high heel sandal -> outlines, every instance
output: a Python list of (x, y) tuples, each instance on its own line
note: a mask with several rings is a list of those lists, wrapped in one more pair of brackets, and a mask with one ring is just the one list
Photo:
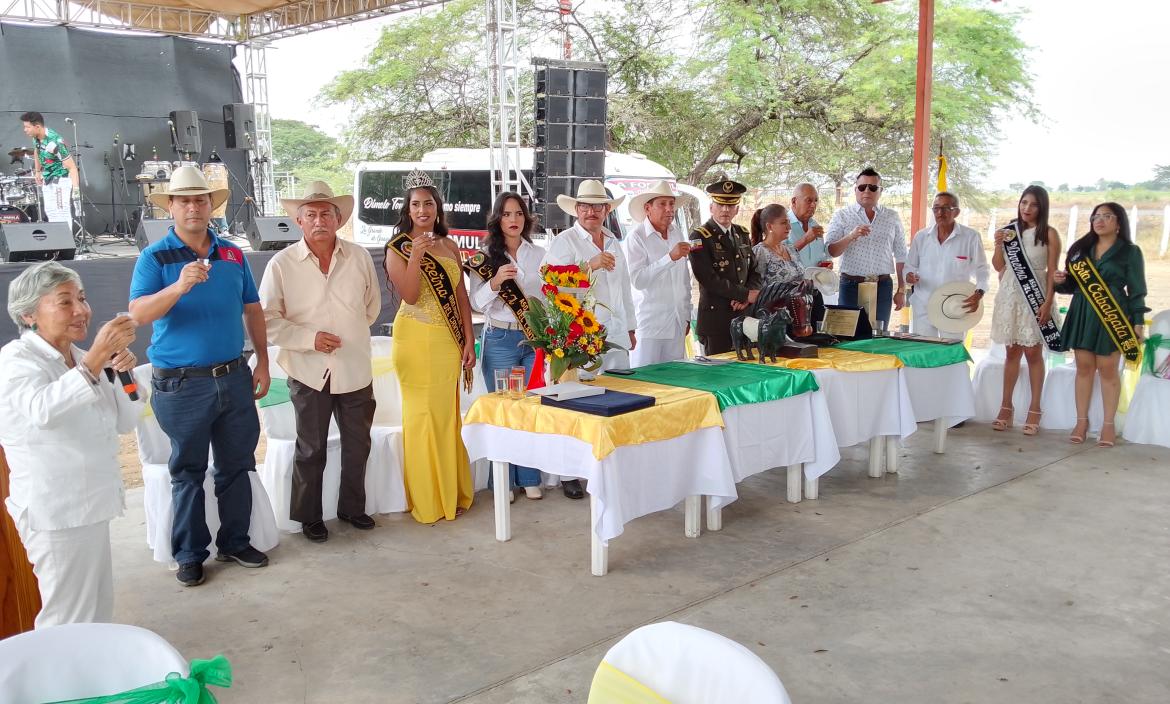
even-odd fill
[[(993, 430), (999, 431), (1003, 431), (1012, 426), (1012, 414), (1006, 419), (996, 418), (992, 423)], [(1007, 410), (1010, 412), (1014, 412), (1012, 407), (1001, 406), (1000, 412)]]
[(1024, 423), (1022, 427), (1022, 434), (1026, 436), (1034, 436), (1038, 434), (1039, 428), (1039, 420), (1041, 415), (1041, 411), (1028, 411), (1027, 418), (1031, 418), (1034, 414), (1037, 418), (1037, 423)]
[[(1101, 440), (1099, 435), (1099, 440), (1097, 446), (1101, 448), (1111, 448), (1115, 446), (1115, 441)], [(1105, 426), (1114, 426), (1114, 422), (1110, 421), (1104, 421), (1102, 425), (1102, 433)]]
[(1078, 417), (1076, 420), (1078, 426), (1083, 420), (1086, 424), (1086, 430), (1079, 435), (1078, 436), (1075, 431), (1068, 437), (1071, 444), (1082, 444), (1084, 441), (1087, 434), (1088, 418), (1086, 417)]

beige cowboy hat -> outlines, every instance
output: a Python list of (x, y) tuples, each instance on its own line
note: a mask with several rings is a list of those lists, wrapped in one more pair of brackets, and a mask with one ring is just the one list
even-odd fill
[(344, 225), (351, 216), (354, 205), (354, 198), (350, 195), (335, 196), (331, 187), (323, 181), (312, 181), (306, 185), (304, 195), (298, 199), (281, 199), (282, 206), (288, 215), (295, 217), (299, 208), (307, 203), (322, 202), (329, 203), (337, 207), (340, 212), (338, 227)]
[(630, 215), (634, 222), (642, 222), (645, 218), (645, 212), (644, 207), (646, 203), (655, 198), (664, 197), (677, 198), (678, 196), (667, 181), (659, 180), (652, 185), (651, 188), (631, 198), (628, 206)]
[(571, 216), (576, 217), (576, 212), (575, 208), (578, 203), (595, 204), (608, 204), (614, 209), (624, 200), (624, 196), (617, 198), (609, 198), (601, 181), (591, 179), (582, 181), (579, 187), (576, 198), (566, 195), (557, 196), (557, 204), (564, 212)]
[(830, 269), (823, 267), (808, 267), (804, 269), (803, 279), (813, 282), (814, 286), (825, 296), (836, 294), (839, 290), (840, 277), (838, 273)]
[(165, 190), (157, 191), (150, 194), (149, 199), (152, 203), (163, 209), (169, 209), (170, 198), (177, 196), (188, 196), (204, 194), (210, 194), (211, 206), (212, 210), (216, 209), (228, 199), (230, 192), (228, 188), (212, 188), (207, 182), (202, 173), (198, 168), (191, 166), (183, 166), (173, 172)]
[(946, 283), (932, 292), (927, 304), (928, 321), (934, 327), (943, 332), (952, 333), (963, 333), (978, 325), (983, 315), (984, 310), (982, 298), (974, 311), (968, 311), (964, 308), (963, 301), (976, 292), (976, 285), (968, 281)]

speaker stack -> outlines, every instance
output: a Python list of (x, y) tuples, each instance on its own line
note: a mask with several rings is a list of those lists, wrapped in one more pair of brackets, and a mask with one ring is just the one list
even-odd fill
[(254, 106), (251, 104), (234, 103), (222, 105), (225, 135), (225, 148), (229, 150), (247, 150), (254, 149), (256, 142)]
[(63, 222), (46, 222), (42, 223), (8, 223), (0, 224), (0, 256), (6, 262), (19, 262), (73, 259), (76, 247), (69, 223)]
[(174, 223), (174, 219), (164, 219), (160, 220), (146, 219), (140, 219), (137, 225), (135, 235), (135, 241), (137, 246), (140, 251), (152, 244), (160, 240), (166, 236), (170, 228)]
[(607, 66), (602, 63), (537, 59), (535, 71), (535, 125), (533, 183), (537, 204), (536, 209), (545, 228), (562, 229), (571, 226), (573, 220), (556, 205), (558, 195), (575, 195), (581, 182), (587, 178), (604, 181), (607, 109)]
[(247, 236), (253, 251), (268, 251), (279, 250), (292, 244), (301, 238), (301, 232), (294, 219), (289, 217), (255, 217), (247, 229)]
[(184, 160), (198, 159), (202, 151), (200, 125), (197, 111), (191, 110), (179, 110), (168, 113), (172, 128), (171, 136), (173, 149), (184, 156)]

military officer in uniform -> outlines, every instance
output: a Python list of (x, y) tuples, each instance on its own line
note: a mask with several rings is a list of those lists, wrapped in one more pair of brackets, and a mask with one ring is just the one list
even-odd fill
[(730, 331), (731, 320), (756, 301), (762, 285), (762, 279), (757, 269), (748, 231), (733, 222), (746, 186), (731, 180), (722, 180), (705, 187), (712, 200), (711, 219), (690, 234), (692, 247), (689, 256), (691, 267), (700, 289), (697, 332), (705, 354), (710, 355), (732, 350)]

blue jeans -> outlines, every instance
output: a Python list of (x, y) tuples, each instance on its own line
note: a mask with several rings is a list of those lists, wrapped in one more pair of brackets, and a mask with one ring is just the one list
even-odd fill
[[(481, 367), (486, 386), (489, 392), (494, 391), (494, 371), (498, 369), (510, 370), (514, 366), (525, 366), (526, 378), (532, 373), (535, 357), (535, 349), (521, 343), (525, 338), (523, 331), (484, 326), (481, 347)], [(536, 486), (540, 485), (540, 470), (516, 465), (509, 465), (510, 488)], [(492, 478), (489, 474), (489, 488), (492, 488)]]
[(248, 547), (252, 496), (249, 472), (255, 471), (255, 452), (260, 430), (258, 416), (253, 397), (251, 370), (241, 363), (234, 371), (221, 377), (153, 378), (151, 403), (158, 422), (171, 441), (170, 471), (172, 488), (172, 554), (179, 565), (205, 561), (209, 555), (210, 534), (206, 523), (204, 484), (210, 448), (214, 451), (214, 488), (221, 522), (215, 543), (220, 553), (232, 554)]
[[(888, 326), (891, 311), (893, 290), (891, 279), (881, 279), (877, 282), (877, 319), (886, 321)], [(858, 307), (858, 287), (860, 282), (849, 281), (843, 278), (840, 280), (838, 304), (843, 306), (852, 307)], [(875, 321), (871, 319), (871, 325), (876, 329)]]

